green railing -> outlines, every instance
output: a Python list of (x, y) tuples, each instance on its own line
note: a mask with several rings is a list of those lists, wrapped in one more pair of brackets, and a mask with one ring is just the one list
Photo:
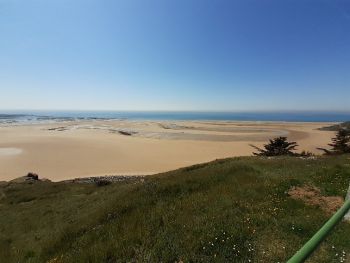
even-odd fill
[(331, 217), (315, 235), (286, 263), (297, 263), (304, 262), (312, 253), (318, 246), (326, 237), (336, 225), (340, 222), (350, 209), (350, 199), (346, 200), (343, 206)]

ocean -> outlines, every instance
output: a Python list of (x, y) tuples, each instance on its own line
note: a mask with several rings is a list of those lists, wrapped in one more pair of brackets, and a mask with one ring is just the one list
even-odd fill
[(114, 119), (143, 120), (195, 120), (234, 121), (274, 121), (297, 122), (339, 122), (350, 121), (350, 112), (293, 112), (216, 112), (164, 111), (0, 111), (0, 123), (5, 123), (9, 124), (22, 123), (53, 122), (75, 120)]

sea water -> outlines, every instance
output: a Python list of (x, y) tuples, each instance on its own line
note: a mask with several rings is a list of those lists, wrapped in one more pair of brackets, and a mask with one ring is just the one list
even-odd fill
[(72, 120), (115, 119), (138, 120), (195, 120), (234, 121), (274, 121), (297, 122), (337, 122), (350, 121), (350, 112), (322, 112), (318, 111), (298, 112), (213, 112), (209, 112), (200, 111), (196, 112), (192, 111), (23, 111), (0, 111), (0, 123), (5, 124), (27, 123), (50, 122), (54, 122)]

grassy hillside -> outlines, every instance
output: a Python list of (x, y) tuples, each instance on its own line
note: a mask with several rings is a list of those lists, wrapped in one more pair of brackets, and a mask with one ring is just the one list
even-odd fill
[[(249, 157), (220, 160), (209, 163), (189, 167), (140, 180), (127, 182), (119, 182), (99, 187), (94, 184), (37, 182), (32, 184), (5, 184), (0, 187), (0, 262), (201, 262), (283, 262), (299, 249), (331, 215), (318, 207), (290, 197), (287, 191), (293, 186), (311, 185), (319, 188), (323, 196), (345, 196), (350, 180), (350, 155), (341, 157), (321, 157), (317, 159), (284, 158), (268, 159)], [(350, 224), (342, 222), (333, 232), (308, 262), (340, 262), (344, 254), (349, 261), (350, 245)]]

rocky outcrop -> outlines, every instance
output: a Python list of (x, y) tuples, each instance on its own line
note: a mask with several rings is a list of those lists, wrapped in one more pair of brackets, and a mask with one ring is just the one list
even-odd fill
[(30, 172), (26, 175), (12, 180), (8, 183), (31, 183), (47, 181), (51, 181), (45, 178), (41, 179), (40, 180), (38, 174), (31, 172)]

